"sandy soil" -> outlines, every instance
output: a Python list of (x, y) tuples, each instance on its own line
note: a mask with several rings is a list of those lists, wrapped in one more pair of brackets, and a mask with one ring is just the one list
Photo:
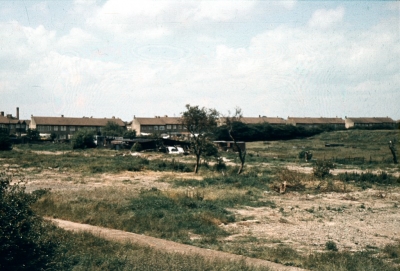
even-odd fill
[[(238, 218), (238, 222), (219, 226), (232, 233), (226, 240), (228, 242), (236, 239), (250, 236), (255, 237), (259, 240), (276, 240), (272, 242), (265, 242), (265, 246), (276, 246), (283, 243), (301, 252), (323, 251), (327, 241), (334, 241), (340, 250), (359, 251), (369, 247), (382, 247), (390, 243), (400, 242), (400, 187), (389, 190), (377, 190), (351, 191), (347, 193), (322, 193), (315, 195), (308, 195), (292, 192), (281, 194), (274, 192), (265, 191), (263, 199), (272, 201), (276, 203), (277, 208), (246, 208), (233, 210)], [(28, 191), (44, 188), (50, 188), (54, 191), (65, 190), (93, 189), (97, 187), (111, 186), (134, 190), (147, 189), (154, 187), (163, 190), (168, 189), (171, 185), (164, 180), (171, 178), (201, 178), (191, 173), (151, 172), (125, 172), (117, 174), (102, 174), (86, 176), (74, 173), (61, 172), (57, 169), (50, 169), (44, 170), (40, 173), (29, 174), (31, 169), (23, 169), (23, 178)], [(312, 168), (296, 167), (289, 168), (304, 172), (310, 172)], [(9, 170), (17, 170), (17, 165), (7, 165)], [(14, 176), (15, 181), (21, 176)]]
[(347, 193), (324, 193), (316, 195), (303, 195), (295, 192), (282, 195), (275, 193), (268, 193), (265, 197), (277, 203), (277, 208), (247, 208), (233, 211), (240, 217), (246, 220), (221, 226), (232, 232), (237, 234), (229, 237), (227, 239), (237, 238), (241, 236), (254, 236), (271, 240), (276, 240), (300, 251), (305, 252), (324, 250), (326, 241), (334, 241), (340, 250), (360, 251), (368, 247), (383, 247), (384, 245), (400, 241), (400, 190), (392, 191), (379, 191), (371, 190)]

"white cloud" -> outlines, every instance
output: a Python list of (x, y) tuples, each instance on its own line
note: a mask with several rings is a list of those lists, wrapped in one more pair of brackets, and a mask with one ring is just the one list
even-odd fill
[(329, 27), (336, 23), (341, 22), (344, 16), (345, 10), (343, 7), (339, 7), (335, 9), (325, 10), (327, 9), (320, 9), (315, 11), (312, 16), (308, 23), (310, 27), (315, 27), (324, 29)]
[(210, 19), (214, 21), (228, 21), (247, 13), (253, 9), (255, 5), (256, 1), (201, 1), (199, 6), (193, 8), (196, 12), (194, 14), (194, 20)]
[[(220, 22), (224, 22), (237, 19), (248, 14), (255, 6), (256, 1), (164, 1), (156, 0), (144, 1), (136, 0), (132, 1), (116, 0), (108, 0), (96, 13), (96, 15), (87, 19), (87, 24), (109, 32), (116, 33), (123, 35), (128, 35), (135, 38), (158, 38), (169, 35), (182, 27), (186, 27), (206, 21)], [(145, 35), (146, 32), (152, 32), (148, 35)]]
[(58, 41), (58, 47), (62, 49), (66, 49), (66, 48), (70, 49), (80, 47), (82, 47), (91, 43), (97, 42), (99, 39), (96, 38), (91, 34), (79, 28), (72, 28), (69, 33), (68, 35), (61, 37)]

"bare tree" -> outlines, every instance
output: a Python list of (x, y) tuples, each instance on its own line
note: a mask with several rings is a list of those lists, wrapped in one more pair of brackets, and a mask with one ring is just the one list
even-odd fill
[(237, 139), (238, 136), (235, 130), (235, 123), (241, 122), (242, 114), (242, 110), (238, 107), (236, 107), (233, 116), (228, 115), (230, 116), (225, 117), (225, 121), (229, 135), (234, 144), (235, 149), (238, 153), (238, 156), (240, 160), (240, 166), (237, 173), (238, 175), (242, 173), (244, 167), (246, 156), (247, 153), (245, 147), (243, 150), (239, 145)]
[(186, 128), (190, 135), (191, 148), (194, 153), (196, 157), (196, 165), (194, 171), (197, 174), (200, 162), (200, 158), (205, 149), (206, 146), (210, 139), (211, 134), (217, 125), (217, 120), (219, 113), (215, 109), (199, 108), (199, 106), (190, 106), (188, 103), (186, 106), (186, 111), (182, 113), (181, 122), (185, 129)]
[(391, 141), (389, 141), (389, 148), (392, 154), (393, 158), (394, 165), (395, 164), (397, 164), (398, 163), (396, 153), (395, 144), (395, 140)]

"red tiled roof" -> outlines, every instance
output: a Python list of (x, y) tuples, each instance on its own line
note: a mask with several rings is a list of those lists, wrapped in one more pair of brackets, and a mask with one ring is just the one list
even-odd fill
[(180, 120), (182, 119), (179, 117), (163, 117), (147, 118), (135, 117), (135, 120), (139, 122), (141, 126), (142, 125), (166, 125), (177, 124), (181, 124)]
[(275, 117), (243, 117), (239, 120), (243, 123), (248, 124), (270, 123), (271, 124), (286, 124), (286, 122), (283, 118)]
[(0, 116), (0, 123), (3, 124), (17, 124), (18, 122), (21, 123), (23, 122), (23, 120), (19, 120), (15, 118), (11, 118), (4, 116)]
[(396, 122), (392, 119), (388, 117), (380, 117), (366, 118), (362, 118), (364, 117), (358, 118), (349, 117), (346, 119), (348, 119), (355, 123), (370, 124), (388, 123), (393, 123)]
[(32, 116), (37, 126), (38, 125), (54, 125), (77, 126), (94, 126), (98, 127), (101, 126), (105, 126), (109, 121), (117, 123), (120, 126), (125, 126), (125, 124), (121, 119), (117, 118), (92, 118), (86, 117), (82, 118), (60, 117), (42, 117)]
[(288, 117), (288, 122), (292, 123), (301, 124), (344, 124), (345, 122), (343, 119), (339, 118), (312, 118), (306, 117), (302, 118), (292, 117)]

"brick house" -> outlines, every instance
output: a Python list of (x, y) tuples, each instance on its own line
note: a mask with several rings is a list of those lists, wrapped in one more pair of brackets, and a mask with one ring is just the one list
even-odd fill
[(117, 123), (120, 127), (126, 128), (125, 123), (121, 119), (113, 117), (114, 118), (102, 118), (84, 117), (80, 118), (64, 117), (62, 114), (61, 117), (47, 117), (33, 116), (32, 114), (30, 124), (30, 129), (36, 129), (43, 136), (50, 136), (53, 132), (56, 136), (56, 139), (61, 140), (70, 139), (73, 134), (77, 131), (81, 129), (88, 129), (93, 131), (99, 134), (109, 121)]
[(9, 135), (13, 135), (20, 136), (25, 134), (28, 127), (26, 121), (24, 120), (20, 120), (19, 117), (19, 109), (17, 106), (16, 111), (16, 116), (14, 117), (10, 114), (4, 115), (4, 111), (0, 111), (0, 129), (3, 129), (8, 131)]
[(355, 118), (351, 117), (347, 117), (346, 116), (345, 121), (346, 128), (352, 128), (350, 127), (360, 128), (364, 128), (385, 127), (392, 127), (392, 128), (396, 127), (396, 122), (392, 119), (388, 117), (377, 117), (367, 118), (359, 117)]
[(326, 126), (330, 126), (336, 129), (344, 129), (345, 127), (345, 121), (341, 118), (336, 118), (338, 117), (332, 118), (326, 118), (322, 117), (318, 118), (305, 117), (301, 118), (293, 117), (288, 117), (287, 121), (287, 125), (288, 124), (296, 126), (300, 126), (312, 128), (316, 128)]
[(176, 137), (185, 136), (189, 134), (187, 130), (182, 126), (180, 117), (173, 117), (163, 116), (165, 117), (158, 116), (151, 118), (138, 117), (134, 116), (132, 123), (132, 130), (136, 130), (137, 135), (163, 134), (166, 134), (172, 137)]

